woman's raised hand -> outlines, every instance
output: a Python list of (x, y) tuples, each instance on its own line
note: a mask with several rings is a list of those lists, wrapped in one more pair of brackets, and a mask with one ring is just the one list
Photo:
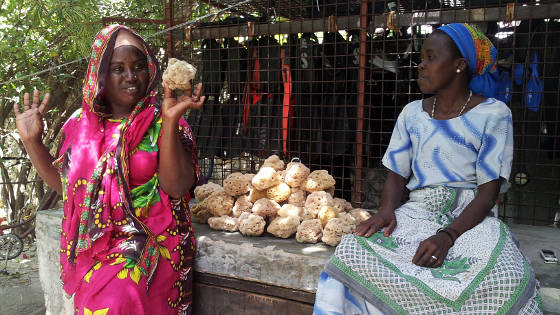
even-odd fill
[(384, 228), (385, 228), (384, 235), (388, 236), (392, 233), (395, 228), (397, 224), (396, 218), (394, 210), (384, 210), (380, 209), (378, 212), (368, 219), (360, 223), (356, 228), (354, 234), (361, 236), (369, 237), (373, 234)]
[(50, 98), (50, 93), (45, 94), (41, 103), (39, 103), (40, 99), (38, 90), (35, 90), (33, 94), (33, 99), (30, 106), (30, 97), (29, 93), (24, 93), (24, 106), (23, 111), (20, 111), (18, 103), (14, 103), (14, 112), (16, 116), (16, 126), (21, 138), (23, 142), (37, 140), (41, 141), (42, 134), (44, 129), (43, 116)]
[(189, 109), (199, 109), (203, 104), (205, 100), (205, 96), (201, 96), (202, 89), (202, 85), (200, 82), (196, 87), (196, 92), (191, 96), (192, 90), (185, 90), (183, 95), (177, 98), (173, 97), (172, 91), (165, 82), (163, 83), (164, 89), (164, 99), (162, 103), (162, 114), (164, 118), (174, 122), (178, 122), (181, 116)]

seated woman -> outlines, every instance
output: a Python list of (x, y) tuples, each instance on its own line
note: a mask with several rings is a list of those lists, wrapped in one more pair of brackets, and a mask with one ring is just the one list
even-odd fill
[(28, 93), (24, 94), (24, 111), (20, 112), (18, 105), (14, 105), (17, 129), (33, 164), (46, 183), (63, 196), (64, 208), (60, 248), (61, 277), (65, 292), (74, 295), (75, 314), (190, 314), (192, 303), (192, 267), (194, 252), (194, 241), (188, 207), (189, 191), (196, 182), (199, 174), (195, 146), (189, 126), (181, 117), (188, 108), (201, 108), (203, 101), (200, 84), (194, 96), (188, 91), (179, 99), (172, 97), (172, 91), (164, 84), (165, 97), (161, 104), (154, 94), (160, 83), (160, 73), (155, 56), (142, 38), (129, 28), (112, 24), (100, 31), (94, 40), (83, 88), (82, 107), (64, 124), (58, 160), (54, 158), (42, 142), (43, 123), (41, 119), (49, 99), (48, 93), (39, 105), (39, 92), (35, 91), (31, 107)]
[[(495, 66), (496, 50), (486, 36), (471, 26), (464, 24), (449, 24), (436, 30), (425, 40), (421, 53), (418, 82), (421, 91), (435, 96), (407, 104), (399, 116), (383, 161), (389, 172), (385, 182), (379, 212), (358, 226), (354, 235), (345, 235), (320, 276), (313, 314), (541, 314), (540, 301), (532, 268), (517, 246), (512, 233), (504, 223), (492, 215), (500, 189), (505, 192), (512, 164), (513, 150), (512, 116), (508, 107), (496, 99)], [(405, 184), (410, 191), (409, 200), (399, 207)]]

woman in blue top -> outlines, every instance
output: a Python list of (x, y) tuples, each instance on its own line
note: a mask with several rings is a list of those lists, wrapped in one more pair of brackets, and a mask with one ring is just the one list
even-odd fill
[[(389, 169), (378, 213), (356, 228), (355, 235), (345, 235), (327, 264), (318, 284), (314, 314), (511, 314), (542, 314), (532, 269), (517, 247), (512, 234), (505, 224), (495, 217), (497, 195), (507, 190), (513, 155), (513, 136), (511, 111), (504, 103), (493, 98), (497, 92), (495, 60), (497, 51), (485, 35), (469, 25), (455, 23), (441, 27), (431, 34), (422, 47), (418, 83), (422, 92), (435, 96), (407, 104), (399, 116), (388, 148), (383, 158), (383, 165)], [(400, 202), (405, 185), (410, 192), (409, 199), (403, 206)]]

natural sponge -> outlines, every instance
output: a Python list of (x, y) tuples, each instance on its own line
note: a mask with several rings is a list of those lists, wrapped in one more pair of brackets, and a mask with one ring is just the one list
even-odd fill
[(302, 185), (302, 189), (311, 192), (319, 191), (327, 189), (335, 185), (336, 181), (326, 170), (317, 170), (310, 173), (308, 177), (303, 181)]
[(352, 210), (352, 206), (350, 202), (346, 201), (345, 199), (339, 198), (333, 198), (333, 203), (338, 212), (347, 212), (351, 210)]
[(360, 208), (355, 208), (357, 209), (353, 209), (348, 213), (355, 219), (356, 225), (358, 225), (362, 222), (370, 218), (371, 216), (371, 214), (365, 210)]
[(277, 237), (284, 238), (288, 238), (292, 236), (296, 232), (298, 227), (300, 223), (299, 217), (295, 216), (289, 216), (285, 217), (276, 217), (270, 224), (267, 229), (267, 231)]
[(266, 198), (266, 190), (259, 190), (253, 187), (252, 187), (249, 192), (249, 193), (248, 197), (249, 201), (253, 203), (262, 198)]
[(286, 174), (284, 180), (289, 186), (294, 187), (299, 187), (303, 181), (307, 178), (310, 173), (310, 169), (302, 163), (298, 162), (289, 162), (286, 168)]
[(228, 175), (224, 181), (224, 187), (223, 187), (226, 192), (232, 196), (236, 196), (248, 193), (251, 187), (251, 177), (246, 175), (238, 172)]
[(277, 171), (283, 170), (284, 168), (284, 162), (276, 155), (272, 155), (265, 159), (265, 160), (261, 168), (264, 167), (271, 167)]
[(318, 218), (321, 222), (323, 226), (323, 227), (327, 224), (329, 220), (334, 218), (337, 216), (338, 212), (333, 206), (322, 206), (319, 212), (318, 213)]
[(283, 204), (277, 214), (282, 217), (292, 216), (296, 216), (300, 219), (302, 217), (304, 212), (303, 208), (295, 205), (289, 204)]
[(301, 190), (300, 188), (294, 187), (292, 188), (291, 189), (291, 194), (288, 199), (288, 203), (294, 205), (301, 207), (304, 207), (306, 199), (306, 195), (305, 191)]
[(231, 214), (234, 203), (234, 198), (222, 190), (223, 191), (218, 191), (214, 192), (204, 200), (201, 204), (209, 209), (213, 216), (220, 216), (227, 215)]
[(297, 242), (304, 243), (317, 243), (320, 238), (321, 240), (323, 230), (321, 222), (317, 219), (313, 219), (311, 220), (305, 220), (299, 225), (297, 229), (296, 238)]
[(197, 71), (195, 67), (188, 63), (184, 61), (173, 58), (170, 58), (169, 60), (167, 69), (164, 72), (162, 76), (163, 82), (167, 83), (170, 89), (174, 90), (176, 89), (187, 90), (191, 89), (191, 83)]
[(201, 204), (196, 204), (191, 208), (191, 212), (194, 218), (196, 223), (206, 224), (209, 218), (213, 216), (209, 209), (205, 206)]
[(264, 228), (266, 223), (263, 217), (250, 213), (244, 213), (239, 217), (238, 226), (239, 230), (243, 235), (250, 236), (260, 236), (264, 232)]
[(253, 187), (259, 190), (263, 190), (281, 183), (281, 179), (273, 167), (261, 167), (259, 171), (252, 179), (252, 183)]
[(335, 246), (339, 244), (343, 235), (343, 234), (347, 234), (352, 233), (352, 226), (343, 220), (338, 218), (335, 218), (330, 220), (324, 228), (323, 231), (322, 241), (327, 244), (331, 246)]
[(352, 233), (355, 229), (357, 224), (356, 225), (356, 221), (353, 216), (346, 212), (342, 212), (337, 214), (337, 218), (340, 219), (351, 226)]
[(290, 197), (291, 193), (291, 188), (286, 183), (282, 182), (279, 183), (279, 184), (271, 187), (266, 190), (266, 195), (268, 198), (277, 202), (281, 202), (286, 200)]
[(304, 209), (305, 211), (302, 219), (304, 220), (313, 219), (317, 218), (318, 213), (323, 206), (333, 206), (333, 199), (331, 195), (323, 191), (317, 191), (307, 196)]
[(252, 213), (264, 217), (271, 217), (276, 215), (281, 208), (279, 204), (276, 202), (272, 200), (265, 198), (261, 198), (254, 203), (252, 209)]
[(199, 204), (211, 194), (216, 191), (224, 191), (223, 187), (217, 184), (210, 182), (206, 184), (198, 186), (194, 189), (194, 194), (196, 199)]
[(233, 217), (238, 217), (244, 212), (251, 212), (253, 205), (253, 203), (248, 199), (250, 198), (246, 195), (241, 195), (236, 200), (232, 209), (232, 213)]
[(218, 217), (212, 217), (208, 219), (208, 224), (211, 229), (218, 230), (233, 232), (237, 231), (238, 229), (238, 220), (239, 219), (228, 216), (222, 216)]

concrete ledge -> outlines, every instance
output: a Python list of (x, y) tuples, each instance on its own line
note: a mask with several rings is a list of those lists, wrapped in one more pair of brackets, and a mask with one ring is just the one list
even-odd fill
[[(327, 259), (333, 252), (335, 248), (322, 244), (299, 244), (293, 238), (285, 240), (267, 236), (251, 238), (245, 237), (238, 233), (230, 233), (210, 230), (207, 225), (193, 224), (197, 245), (197, 256), (195, 262), (195, 270), (200, 273), (215, 274), (314, 293), (319, 275)], [(37, 216), (37, 242), (40, 278), (45, 295), (47, 314), (72, 314), (72, 301), (64, 298), (59, 279), (59, 234), (62, 215), (62, 210), (40, 211)], [(542, 296), (545, 314), (560, 314), (560, 264), (544, 264), (538, 253), (541, 248), (553, 249), (560, 256), (560, 230), (550, 227), (519, 225), (509, 225), (518, 239), (525, 255), (529, 257), (537, 277), (541, 284), (540, 292)]]
[(44, 294), (46, 311), (46, 315), (70, 314), (74, 314), (73, 307), (73, 300), (67, 298), (62, 288), (60, 278), (59, 260), (60, 242), (60, 232), (63, 213), (62, 209), (39, 211), (36, 217), (36, 232), (37, 252), (39, 267), (39, 275)]
[(324, 244), (300, 244), (293, 239), (281, 239), (270, 236), (252, 237), (244, 237), (239, 232), (231, 233), (211, 230), (208, 226), (194, 223), (193, 227), (197, 241), (197, 253), (195, 261), (195, 271), (204, 272), (229, 276), (237, 278), (272, 284), (289, 288), (315, 292), (317, 287), (317, 281), (327, 259), (334, 252), (334, 248)]

